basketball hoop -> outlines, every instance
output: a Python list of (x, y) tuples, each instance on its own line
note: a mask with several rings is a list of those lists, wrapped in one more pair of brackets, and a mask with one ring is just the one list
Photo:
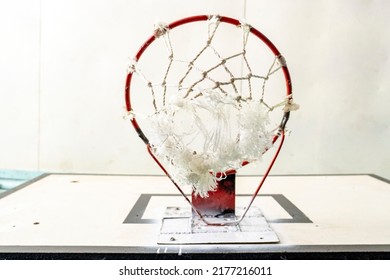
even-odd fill
[[(236, 225), (242, 221), (254, 201), (279, 154), (285, 138), (285, 128), (291, 112), (299, 108), (293, 101), (291, 80), (285, 59), (271, 41), (259, 31), (245, 22), (222, 16), (199, 15), (182, 19), (169, 24), (157, 23), (151, 37), (142, 45), (129, 66), (126, 80), (125, 97), (127, 114), (136, 132), (146, 145), (147, 151), (190, 205), (194, 213), (207, 225), (217, 226)], [(187, 197), (183, 188), (190, 187), (195, 198), (207, 199), (229, 175), (233, 175), (242, 167), (252, 162), (261, 160), (264, 153), (271, 150), (276, 145), (273, 158), (245, 210), (240, 217), (226, 221), (218, 221), (207, 219), (205, 214)], [(269, 91), (273, 91), (270, 99), (265, 93)], [(149, 103), (148, 109), (144, 108), (145, 103)]]

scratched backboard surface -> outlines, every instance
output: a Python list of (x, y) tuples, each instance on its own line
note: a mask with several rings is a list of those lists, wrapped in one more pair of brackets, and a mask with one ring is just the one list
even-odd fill
[[(172, 253), (180, 255), (194, 253), (211, 253), (314, 252), (371, 252), (390, 252), (390, 183), (384, 179), (371, 175), (361, 175), (271, 176), (257, 198), (254, 205), (260, 208), (271, 227), (278, 235), (280, 242), (275, 244), (269, 244), (162, 246), (157, 244), (163, 213), (167, 207), (187, 207), (185, 200), (180, 196), (167, 178), (162, 176), (130, 176), (67, 174), (46, 174), (17, 188), (0, 194), (0, 253), (34, 253), (38, 252), (61, 253), (142, 253), (155, 254)], [(259, 177), (238, 177), (236, 206), (245, 206), (258, 182)]]

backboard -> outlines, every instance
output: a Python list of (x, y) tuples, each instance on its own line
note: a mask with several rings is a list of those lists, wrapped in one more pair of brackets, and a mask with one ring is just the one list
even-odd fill
[[(289, 258), (310, 256), (332, 258), (344, 257), (377, 258), (390, 255), (390, 188), (389, 181), (374, 175), (314, 175), (270, 176), (261, 193), (255, 201), (254, 206), (259, 208), (273, 230), (279, 238), (279, 242), (267, 244), (220, 244), (160, 245), (158, 240), (163, 214), (167, 207), (187, 207), (186, 201), (173, 188), (168, 178), (161, 176), (140, 176), (77, 174), (44, 174), (16, 188), (0, 193), (0, 256), (7, 258), (111, 258), (143, 258), (226, 257)], [(259, 178), (249, 176), (237, 176), (236, 206), (245, 205), (253, 192), (249, 187), (255, 185)]]

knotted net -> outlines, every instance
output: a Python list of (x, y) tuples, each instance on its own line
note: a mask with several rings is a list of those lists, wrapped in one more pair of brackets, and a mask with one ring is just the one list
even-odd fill
[[(285, 86), (287, 69), (285, 60), (265, 37), (266, 44), (252, 35), (256, 30), (244, 21), (236, 21), (231, 25), (222, 24), (230, 18), (212, 16), (196, 26), (175, 35), (174, 28), (184, 23), (180, 22), (169, 25), (161, 23), (156, 24), (153, 36), (146, 42), (130, 65), (128, 71), (128, 84), (126, 90), (130, 92), (130, 82), (135, 75), (139, 83), (132, 91), (133, 96), (137, 92), (144, 104), (149, 103), (149, 110), (138, 110), (128, 100), (127, 113), (140, 136), (151, 148), (152, 153), (163, 164), (173, 181), (178, 185), (191, 186), (196, 195), (207, 197), (209, 192), (216, 189), (218, 181), (224, 179), (230, 170), (237, 170), (247, 163), (261, 160), (263, 153), (271, 148), (278, 134), (283, 130), (290, 111), (299, 108), (292, 100), (290, 80), (287, 80), (287, 96)], [(270, 115), (279, 106), (283, 116), (282, 124), (272, 122)], [(271, 79), (281, 73), (282, 68), (284, 73), (271, 86), (273, 97), (268, 100), (265, 94)], [(150, 48), (153, 41), (160, 42), (146, 55), (151, 58), (144, 61), (140, 58), (146, 48)], [(142, 131), (136, 119), (143, 122)], [(274, 49), (270, 53), (268, 41)]]

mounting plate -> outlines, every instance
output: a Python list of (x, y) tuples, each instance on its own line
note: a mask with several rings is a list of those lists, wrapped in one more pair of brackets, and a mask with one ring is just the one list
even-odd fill
[[(276, 233), (270, 227), (259, 208), (253, 207), (249, 210), (244, 219), (238, 225), (220, 226), (211, 226), (207, 225), (196, 216), (193, 216), (190, 208), (168, 207), (165, 211), (158, 240), (158, 244), (221, 244), (266, 243), (276, 243), (280, 241)], [(204, 217), (209, 221), (219, 223), (237, 219), (236, 217)], [(246, 209), (237, 207), (236, 212), (239, 216)]]

